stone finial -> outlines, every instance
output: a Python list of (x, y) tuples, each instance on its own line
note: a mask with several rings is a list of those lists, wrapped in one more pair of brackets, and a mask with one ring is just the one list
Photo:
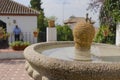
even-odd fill
[(86, 22), (88, 22), (92, 24), (96, 23), (93, 21), (92, 22), (92, 17), (89, 18), (88, 16), (90, 15), (87, 13), (86, 14)]
[(90, 21), (89, 20), (89, 16), (88, 18), (89, 14), (87, 12), (86, 14), (86, 22)]
[(91, 45), (95, 34), (95, 30), (93, 26), (88, 20), (89, 18), (88, 19), (88, 14), (86, 14), (86, 18), (85, 21), (82, 21), (78, 22), (73, 31), (74, 40), (75, 44), (75, 48), (80, 50), (81, 51), (85, 51), (90, 50)]

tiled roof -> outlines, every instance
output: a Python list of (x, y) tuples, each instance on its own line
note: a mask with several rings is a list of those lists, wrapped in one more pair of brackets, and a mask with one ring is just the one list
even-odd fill
[(77, 23), (79, 21), (85, 21), (85, 18), (83, 17), (73, 17), (69, 18), (69, 19), (64, 21), (65, 24), (70, 23)]
[(35, 10), (25, 6), (12, 0), (0, 0), (0, 15), (38, 15), (39, 13), (39, 12)]

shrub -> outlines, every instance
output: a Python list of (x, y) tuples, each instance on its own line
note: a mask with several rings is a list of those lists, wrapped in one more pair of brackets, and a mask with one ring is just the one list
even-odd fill
[(4, 30), (1, 26), (0, 29), (0, 40), (6, 40), (10, 35), (10, 34), (5, 32), (5, 28)]
[(62, 25), (58, 25), (56, 26), (57, 30), (57, 40), (60, 41), (72, 41), (73, 39), (72, 31), (67, 25), (61, 26)]
[(30, 43), (28, 42), (18, 41), (17, 41), (10, 43), (10, 47), (11, 45), (12, 49), (17, 50), (24, 50), (26, 47), (30, 45)]

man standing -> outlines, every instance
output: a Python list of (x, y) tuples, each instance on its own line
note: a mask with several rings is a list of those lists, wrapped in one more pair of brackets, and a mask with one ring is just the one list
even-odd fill
[(19, 25), (16, 25), (13, 31), (14, 35), (15, 41), (20, 41), (20, 39), (21, 29), (17, 26)]

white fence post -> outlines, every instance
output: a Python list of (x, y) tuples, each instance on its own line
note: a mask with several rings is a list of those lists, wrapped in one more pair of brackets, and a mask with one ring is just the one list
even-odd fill
[(55, 27), (50, 28), (52, 27), (47, 27), (47, 42), (52, 41), (56, 41), (57, 39), (57, 31)]
[(120, 22), (119, 22), (116, 27), (116, 45), (119, 46), (120, 46)]

